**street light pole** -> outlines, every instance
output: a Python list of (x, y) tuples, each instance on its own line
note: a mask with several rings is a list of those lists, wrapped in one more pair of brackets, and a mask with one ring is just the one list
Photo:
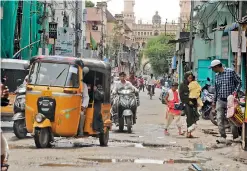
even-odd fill
[(101, 60), (103, 60), (104, 52), (104, 44), (103, 46), (104, 38), (104, 27), (103, 29), (104, 25), (104, 15), (103, 17), (104, 14), (103, 7), (101, 7), (101, 18), (102, 22), (101, 31), (101, 44), (100, 49), (101, 47), (100, 52), (100, 56)]
[(237, 61), (237, 73), (240, 74), (241, 74), (241, 64), (242, 48), (242, 26), (241, 28), (242, 12), (243, 2), (240, 0), (239, 3), (239, 20), (238, 35), (238, 46)]
[(78, 55), (79, 41), (79, 25), (78, 22), (79, 24), (78, 17), (78, 9), (79, 11), (78, 4), (78, 0), (75, 0), (75, 9), (76, 7), (75, 12), (75, 57), (80, 57)]
[(194, 0), (191, 0), (191, 5), (190, 20), (190, 31), (189, 42), (190, 46), (189, 47), (189, 70), (191, 70), (192, 66), (192, 53), (193, 39), (193, 16), (194, 4)]
[(47, 4), (46, 0), (44, 2), (43, 20), (42, 21), (42, 32), (43, 30), (42, 34), (43, 32), (42, 41), (42, 55), (47, 55), (45, 54), (46, 48), (46, 23), (47, 15), (46, 10)]
[(165, 27), (165, 36), (166, 34), (166, 30), (167, 20), (166, 18)]

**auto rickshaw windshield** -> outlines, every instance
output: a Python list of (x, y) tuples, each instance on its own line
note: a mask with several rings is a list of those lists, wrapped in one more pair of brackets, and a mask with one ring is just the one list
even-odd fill
[(79, 87), (79, 75), (78, 66), (76, 65), (72, 65), (65, 63), (55, 63), (41, 62), (38, 62), (34, 63), (31, 69), (29, 79), (29, 84), (34, 85), (48, 86), (61, 87)]

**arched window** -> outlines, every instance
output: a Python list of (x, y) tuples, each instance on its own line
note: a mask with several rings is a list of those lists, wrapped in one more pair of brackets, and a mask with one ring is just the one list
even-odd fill
[(154, 36), (158, 36), (159, 35), (159, 31), (157, 30), (154, 31)]

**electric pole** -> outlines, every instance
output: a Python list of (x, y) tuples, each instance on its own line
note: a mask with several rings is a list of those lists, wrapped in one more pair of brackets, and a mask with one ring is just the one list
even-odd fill
[(75, 12), (75, 57), (79, 57), (78, 51), (79, 45), (79, 28), (78, 13), (79, 8), (78, 4), (78, 0), (75, 0), (75, 9), (76, 7)]
[(103, 60), (104, 52), (104, 43), (103, 45), (104, 39), (104, 27), (103, 29), (104, 25), (104, 18), (103, 14), (104, 16), (103, 6), (101, 6), (101, 15), (102, 19), (101, 34), (101, 39), (100, 54), (100, 59)]
[(191, 70), (192, 66), (192, 54), (193, 40), (193, 16), (194, 4), (194, 0), (191, 0), (191, 5), (190, 20), (190, 29), (189, 44), (190, 44), (189, 49), (189, 70)]
[(42, 55), (46, 55), (46, 40), (47, 42), (46, 37), (46, 23), (47, 15), (46, 10), (47, 4), (46, 0), (44, 2), (43, 20), (42, 21), (42, 32), (43, 30), (42, 34), (43, 32), (42, 41)]
[(240, 74), (241, 74), (241, 64), (242, 48), (242, 27), (241, 23), (242, 19), (242, 11), (243, 3), (241, 0), (237, 3), (239, 3), (239, 20), (238, 35), (238, 46), (237, 61), (237, 73)]

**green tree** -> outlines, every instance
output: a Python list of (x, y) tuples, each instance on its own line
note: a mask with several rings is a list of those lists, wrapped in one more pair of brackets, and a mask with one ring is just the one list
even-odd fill
[(86, 0), (86, 5), (85, 3), (86, 8), (94, 7), (95, 5), (92, 1), (88, 0)]
[(174, 55), (175, 49), (175, 44), (168, 44), (168, 41), (174, 39), (174, 36), (167, 36), (163, 34), (162, 34), (157, 37), (148, 40), (146, 47), (144, 51), (145, 55), (147, 56), (152, 67), (152, 69), (155, 75), (163, 74), (167, 72), (168, 72), (169, 68), (170, 60), (173, 55)]

